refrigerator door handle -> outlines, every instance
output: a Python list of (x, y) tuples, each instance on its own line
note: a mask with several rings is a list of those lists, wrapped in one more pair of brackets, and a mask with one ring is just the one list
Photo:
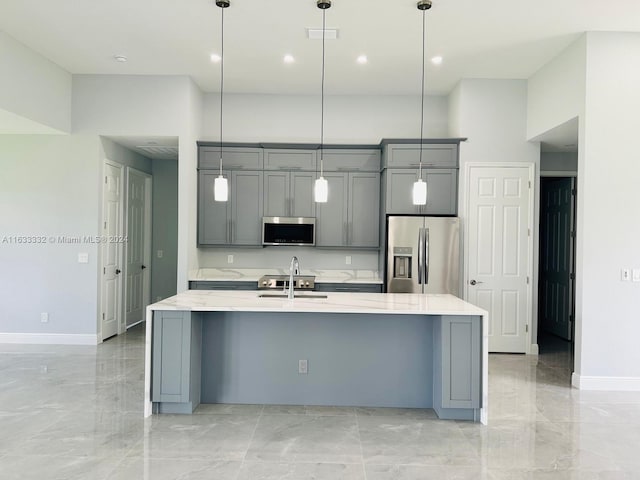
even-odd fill
[(420, 228), (418, 234), (418, 284), (422, 285), (424, 276), (424, 264), (425, 266), (424, 259), (424, 228)]
[(424, 261), (424, 284), (429, 284), (429, 228), (424, 228), (424, 242), (423, 240), (424, 247), (424, 251), (423, 255)]

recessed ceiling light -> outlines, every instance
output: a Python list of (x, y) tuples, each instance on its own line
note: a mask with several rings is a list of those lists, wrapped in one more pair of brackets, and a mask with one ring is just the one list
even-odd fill
[(124, 63), (127, 62), (128, 58), (126, 56), (122, 55), (114, 55), (114, 57), (113, 58), (118, 62)]
[(431, 62), (436, 65), (438, 65), (442, 64), (443, 60), (443, 57), (441, 56), (435, 56), (431, 58)]
[(368, 63), (368, 59), (366, 55), (361, 55), (357, 57), (357, 62), (360, 64), (364, 64)]
[(293, 56), (289, 54), (288, 54), (283, 57), (284, 64), (285, 63), (289, 64), (294, 63), (295, 60)]
[(213, 53), (215, 54), (211, 54), (210, 58), (212, 62), (217, 63), (221, 61), (221, 56), (217, 54)]

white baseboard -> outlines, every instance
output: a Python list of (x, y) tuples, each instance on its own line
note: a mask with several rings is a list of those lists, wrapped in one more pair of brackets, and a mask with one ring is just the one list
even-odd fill
[(586, 376), (580, 375), (574, 372), (572, 375), (572, 386), (579, 389), (584, 390), (618, 391), (640, 391), (640, 377), (614, 377), (592, 376)]
[(55, 345), (98, 345), (98, 338), (96, 334), (77, 334), (33, 333), (0, 333), (0, 344), (32, 344)]
[(539, 354), (539, 345), (537, 344), (531, 344), (529, 350), (529, 354), (538, 356)]

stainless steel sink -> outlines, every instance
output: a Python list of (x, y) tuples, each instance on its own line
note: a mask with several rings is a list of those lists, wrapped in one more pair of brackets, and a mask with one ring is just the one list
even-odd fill
[[(317, 294), (319, 295), (313, 294), (294, 294), (294, 299), (324, 299), (328, 298), (327, 295)], [(258, 295), (258, 298), (287, 298), (288, 296), (287, 294), (279, 293), (278, 294), (274, 293), (264, 293)]]

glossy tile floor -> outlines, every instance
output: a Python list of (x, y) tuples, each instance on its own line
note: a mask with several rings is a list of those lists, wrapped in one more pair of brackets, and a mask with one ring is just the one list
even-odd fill
[(0, 478), (4, 480), (141, 479), (150, 480), (181, 479), (258, 480), (262, 479), (319, 480), (542, 479), (611, 480), (640, 478), (640, 393), (582, 392), (569, 388), (570, 364), (567, 344), (561, 341), (541, 342), (541, 356), (492, 355), (490, 359), (490, 427), (469, 423), (436, 420), (433, 411), (354, 408), (207, 405), (191, 416), (165, 415), (142, 419), (143, 335), (140, 327), (96, 347), (26, 346), (0, 345)]

